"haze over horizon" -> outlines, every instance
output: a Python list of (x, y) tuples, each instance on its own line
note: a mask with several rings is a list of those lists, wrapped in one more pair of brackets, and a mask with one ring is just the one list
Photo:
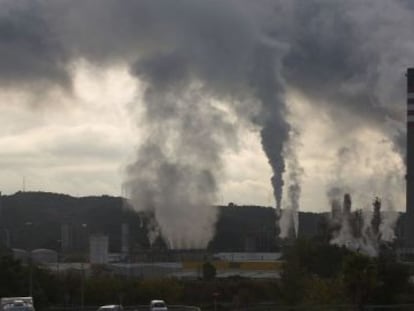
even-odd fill
[[(26, 178), (26, 190), (58, 192), (74, 195), (129, 195), (139, 209), (151, 209), (162, 221), (169, 218), (170, 211), (156, 207), (174, 205), (173, 213), (199, 218), (201, 209), (192, 214), (190, 207), (229, 203), (279, 206), (306, 211), (324, 211), (329, 209), (329, 195), (333, 189), (352, 193), (355, 208), (369, 207), (376, 196), (383, 198), (385, 209), (405, 210), (404, 154), (406, 118), (404, 72), (411, 65), (414, 48), (414, 9), (410, 2), (402, 0), (340, 1), (313, 0), (304, 2), (283, 0), (194, 2), (182, 0), (172, 4), (162, 1), (119, 2), (111, 0), (74, 2), (64, 0), (53, 3), (41, 0), (27, 1), (1, 0), (0, 5), (0, 148), (0, 191), (9, 194), (22, 189), (22, 179)], [(205, 214), (203, 228), (214, 223), (214, 215)], [(172, 245), (181, 239), (172, 229)]]

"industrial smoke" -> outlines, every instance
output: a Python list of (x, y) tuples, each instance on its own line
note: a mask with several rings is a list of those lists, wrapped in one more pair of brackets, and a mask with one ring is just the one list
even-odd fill
[(342, 206), (338, 203), (338, 198), (332, 199), (331, 204), (331, 210), (329, 228), (329, 233), (331, 237), (331, 244), (346, 247), (354, 251), (360, 252), (370, 256), (377, 256), (380, 250), (381, 246), (386, 246), (395, 240), (394, 230), (399, 213), (388, 210), (386, 211), (381, 211), (382, 203), (379, 198), (375, 198), (372, 204), (372, 209), (360, 209), (352, 210), (352, 202), (351, 195), (346, 193), (343, 198), (343, 202)]
[(298, 236), (299, 224), (299, 213), (301, 189), (301, 181), (304, 171), (300, 164), (296, 153), (297, 147), (299, 144), (299, 133), (293, 130), (291, 130), (289, 134), (289, 139), (285, 145), (283, 156), (286, 160), (287, 171), (284, 177), (286, 181), (284, 189), (284, 194), (283, 209), (279, 221), (280, 232), (279, 236), (282, 238), (290, 238)]
[[(291, 92), (297, 92), (335, 121), (334, 128), (348, 138), (357, 135), (359, 129), (371, 128), (393, 143), (395, 150), (404, 156), (404, 117), (397, 103), (403, 103), (401, 88), (404, 68), (411, 62), (414, 43), (412, 32), (414, 27), (413, 8), (409, 1), (398, 0), (338, 1), (319, 0), (201, 1), (182, 0), (173, 2), (153, 0), (133, 1), (102, 0), (68, 1), (28, 1), (2, 0), (0, 16), (0, 82), (3, 87), (31, 90), (60, 88), (69, 95), (72, 91), (72, 65), (81, 60), (103, 67), (127, 66), (131, 75), (136, 78), (143, 90), (142, 102), (137, 99), (136, 104), (143, 109), (136, 121), (140, 136), (135, 158), (126, 168), (125, 187), (134, 209), (154, 214), (157, 224), (151, 225), (155, 232), (163, 236), (171, 248), (205, 248), (214, 233), (218, 186), (223, 166), (223, 152), (237, 145), (237, 125), (248, 122), (259, 134), (263, 148), (273, 172), (271, 178), (276, 208), (286, 208), (281, 224), (283, 232), (287, 231), (284, 221), (298, 231), (297, 214), (300, 204), (302, 170), (294, 144), (289, 146), (290, 133), (296, 129), (286, 120), (287, 98)], [(343, 212), (341, 217), (335, 216), (332, 221), (341, 227), (340, 232), (349, 235), (353, 229), (348, 223), (349, 215)], [(383, 237), (391, 235), (384, 219), (378, 229)], [(138, 115), (132, 107), (131, 115)]]

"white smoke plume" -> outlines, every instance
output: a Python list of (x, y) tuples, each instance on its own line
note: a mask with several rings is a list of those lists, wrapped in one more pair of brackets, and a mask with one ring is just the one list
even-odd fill
[(285, 187), (284, 190), (286, 195), (284, 197), (282, 213), (279, 220), (280, 236), (282, 238), (287, 238), (291, 233), (298, 237), (299, 223), (300, 197), (301, 193), (301, 180), (304, 173), (304, 169), (300, 165), (296, 152), (299, 142), (299, 133), (292, 129), (289, 134), (289, 140), (284, 149), (283, 155), (286, 161)]
[(351, 202), (349, 194), (345, 194), (344, 204), (342, 206), (342, 211), (339, 217), (336, 211), (335, 201), (331, 201), (333, 202), (331, 218), (331, 239), (330, 243), (339, 246), (344, 246), (352, 250), (360, 252), (370, 256), (377, 256), (382, 245), (394, 242), (396, 236), (394, 231), (396, 222), (398, 218), (398, 213), (392, 211), (388, 207), (386, 211), (381, 211), (382, 203), (378, 198), (372, 203), (373, 210), (368, 208), (360, 209), (352, 211), (349, 204)]
[(154, 217), (154, 215), (150, 215), (152, 216), (148, 216), (146, 220), (147, 221), (146, 226), (146, 228), (145, 228), (147, 232), (148, 241), (151, 247), (153, 246), (157, 239), (161, 237), (161, 234), (159, 226)]

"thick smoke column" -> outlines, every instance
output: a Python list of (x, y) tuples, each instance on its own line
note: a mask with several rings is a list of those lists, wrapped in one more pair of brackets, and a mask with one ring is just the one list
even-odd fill
[(289, 133), (289, 126), (285, 118), (284, 93), (281, 78), (277, 74), (276, 69), (280, 69), (280, 64), (275, 64), (278, 55), (274, 55), (277, 50), (268, 48), (260, 52), (257, 56), (258, 63), (255, 68), (256, 71), (253, 76), (257, 95), (262, 104), (264, 119), (260, 124), (262, 128), (261, 133), (261, 137), (262, 145), (273, 171), (273, 175), (271, 179), (277, 208), (281, 207), (283, 187), (284, 183), (282, 177), (285, 170), (285, 160), (283, 154), (284, 144), (288, 137)]
[[(162, 234), (170, 248), (204, 248), (212, 237), (216, 214), (216, 210), (212, 205), (215, 200), (216, 184), (212, 171), (218, 171), (220, 162), (219, 158), (220, 150), (219, 137), (207, 133), (214, 125), (217, 135), (220, 128), (224, 123), (220, 121), (219, 115), (214, 115), (214, 109), (207, 104), (188, 108), (193, 100), (200, 103), (202, 99), (183, 96), (176, 100), (173, 107), (176, 111), (169, 111), (179, 116), (161, 117), (160, 121), (150, 125), (151, 130), (148, 139), (138, 150), (137, 161), (128, 167), (129, 180), (126, 185), (134, 205), (140, 210), (152, 211), (159, 226)], [(152, 99), (147, 99), (149, 104), (157, 105)], [(156, 99), (160, 94), (164, 95), (161, 91), (157, 91)], [(207, 109), (204, 112), (198, 109)], [(164, 113), (161, 109), (158, 113)], [(161, 101), (167, 100), (162, 97)]]
[[(274, 173), (272, 180), (277, 206), (280, 206), (283, 182), (284, 160), (282, 155), (283, 145), (287, 136), (288, 126), (284, 118), (284, 101), (283, 82), (279, 76), (280, 62), (284, 47), (273, 40), (266, 40), (252, 29), (248, 29), (243, 47), (246, 53), (239, 64), (232, 54), (222, 55), (223, 50), (215, 51), (215, 42), (206, 41), (198, 42), (201, 46), (200, 55), (194, 54), (194, 46), (175, 46), (169, 47), (172, 51), (154, 54), (147, 58), (140, 59), (134, 64), (132, 73), (147, 84), (144, 96), (145, 111), (143, 119), (148, 137), (138, 150), (137, 161), (128, 167), (126, 187), (134, 205), (138, 210), (147, 210), (152, 211), (159, 225), (161, 233), (171, 248), (204, 248), (212, 237), (217, 212), (212, 206), (216, 200), (216, 179), (221, 167), (221, 156), (224, 146), (228, 146), (230, 141), (235, 141), (233, 125), (226, 121), (226, 115), (214, 104), (214, 100), (228, 99), (233, 104), (229, 108), (243, 120), (251, 121), (261, 129), (262, 144)], [(220, 27), (209, 32), (214, 39), (224, 43), (229, 39)], [(185, 40), (202, 35), (205, 30), (195, 27)], [(256, 112), (252, 113), (244, 106), (246, 102), (253, 103), (257, 106)], [(217, 65), (230, 66), (231, 74)], [(241, 20), (241, 25), (246, 28), (245, 21)], [(232, 45), (227, 47), (233, 50), (237, 47)]]

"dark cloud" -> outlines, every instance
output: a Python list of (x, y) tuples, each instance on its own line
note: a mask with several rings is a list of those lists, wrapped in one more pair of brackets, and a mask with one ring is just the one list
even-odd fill
[(70, 74), (66, 71), (68, 59), (63, 46), (59, 40), (61, 39), (54, 31), (47, 22), (44, 16), (44, 12), (37, 1), (2, 1), (0, 4), (1, 8), (0, 13), (0, 81), (2, 86), (13, 87), (21, 87), (21, 85), (32, 85), (34, 84), (47, 86), (52, 85), (58, 85), (66, 87), (70, 86)]
[[(287, 83), (300, 91), (316, 105), (320, 105), (327, 111), (331, 113), (337, 122), (359, 127), (363, 126), (376, 127), (390, 136), (394, 136), (399, 148), (405, 150), (398, 137), (404, 130), (404, 70), (411, 65), (412, 58), (413, 40), (410, 30), (414, 25), (414, 12), (406, 10), (399, 1), (337, 1), (316, 0), (307, 2), (297, 1), (291, 6), (292, 19), (299, 22), (283, 27), (274, 35), (287, 37), (292, 47), (285, 60), (285, 73)], [(390, 127), (389, 120), (399, 121), (399, 128)]]

